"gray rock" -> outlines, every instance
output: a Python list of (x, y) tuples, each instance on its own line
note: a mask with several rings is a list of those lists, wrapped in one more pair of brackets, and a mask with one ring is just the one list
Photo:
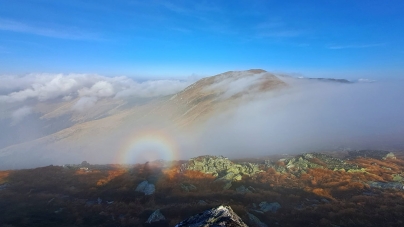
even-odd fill
[(261, 202), (259, 205), (261, 211), (266, 212), (271, 211), (272, 213), (276, 213), (278, 209), (282, 208), (281, 207), (281, 205), (277, 202), (270, 203), (266, 202)]
[(223, 187), (224, 191), (225, 190), (229, 189), (232, 185), (231, 181), (230, 181), (226, 182), (226, 183)]
[(252, 214), (247, 212), (249, 219), (253, 227), (267, 227), (269, 226), (259, 220), (256, 216)]
[(203, 200), (199, 200), (197, 204), (200, 205), (207, 205), (208, 203)]
[(53, 212), (56, 214), (61, 213), (64, 209), (65, 208), (60, 208), (57, 210)]
[(320, 200), (324, 203), (330, 203), (329, 200), (328, 200), (324, 198)]
[(88, 206), (92, 206), (98, 203), (96, 202), (98, 201), (86, 201), (85, 205)]
[(234, 213), (230, 206), (219, 206), (219, 207), (211, 209), (193, 216), (177, 224), (176, 227), (223, 227), (227, 226), (236, 227), (248, 227), (241, 219), (236, 213)]
[(400, 182), (379, 182), (369, 181), (368, 184), (371, 188), (387, 189), (404, 190), (404, 184)]
[(144, 188), (149, 184), (148, 181), (143, 181), (136, 187), (135, 191), (142, 192), (143, 192)]
[(244, 163), (238, 164), (234, 163), (226, 158), (222, 156), (211, 156), (205, 155), (207, 156), (200, 156), (192, 159), (187, 163), (183, 164), (180, 169), (182, 171), (190, 170), (202, 172), (206, 174), (210, 174), (223, 180), (230, 181), (237, 181), (242, 179), (242, 175), (246, 175), (250, 176), (256, 174), (260, 172), (258, 164), (250, 163)]
[(197, 187), (192, 184), (187, 183), (183, 183), (179, 186), (181, 186), (181, 189), (187, 192), (193, 191), (197, 190)]
[(348, 153), (348, 157), (352, 159), (354, 158), (361, 157), (379, 159), (385, 160), (388, 159), (394, 159), (396, 158), (394, 154), (394, 153), (388, 151), (376, 150), (361, 150), (357, 151), (349, 151)]
[(356, 165), (348, 163), (341, 159), (336, 158), (325, 154), (317, 153), (308, 153), (300, 155), (295, 157), (287, 158), (277, 161), (285, 165), (266, 163), (266, 167), (270, 167), (274, 168), (278, 172), (283, 173), (288, 172), (298, 176), (307, 172), (307, 169), (314, 168), (324, 168), (334, 170), (343, 170), (348, 171), (357, 170), (361, 169)]
[(165, 220), (165, 218), (162, 213), (161, 213), (159, 209), (155, 211), (151, 214), (146, 222), (146, 223), (150, 223), (149, 224), (154, 222), (163, 221)]
[(144, 181), (140, 183), (135, 190), (136, 191), (144, 193), (146, 195), (150, 195), (154, 193), (155, 192), (155, 188), (154, 184), (150, 184), (148, 181)]
[(242, 186), (236, 188), (237, 193), (244, 194), (251, 193), (253, 192), (248, 189), (250, 188), (246, 188), (243, 184)]
[(2, 184), (0, 186), (0, 191), (8, 188), (9, 185), (6, 183)]

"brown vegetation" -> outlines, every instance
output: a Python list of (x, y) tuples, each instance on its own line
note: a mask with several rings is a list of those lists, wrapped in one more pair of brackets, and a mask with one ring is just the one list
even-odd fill
[[(150, 214), (159, 208), (168, 221), (155, 224), (154, 226), (172, 226), (190, 216), (221, 204), (229, 205), (248, 223), (248, 211), (270, 226), (303, 226), (307, 225), (318, 226), (399, 226), (403, 224), (404, 192), (399, 190), (370, 188), (366, 182), (371, 181), (390, 182), (393, 174), (400, 175), (404, 169), (404, 161), (400, 158), (388, 160), (379, 160), (368, 158), (359, 158), (350, 161), (364, 169), (354, 171), (332, 170), (321, 168), (308, 169), (298, 175), (278, 172), (273, 168), (262, 168), (264, 171), (253, 177), (243, 176), (242, 180), (233, 183), (229, 189), (222, 190), (226, 182), (218, 181), (211, 175), (195, 171), (179, 171), (180, 163), (175, 163), (171, 168), (164, 168), (160, 165), (151, 163), (125, 168), (118, 166), (90, 166), (89, 170), (76, 168), (66, 168), (55, 166), (26, 170), (0, 172), (0, 184), (7, 183), (8, 187), (0, 191), (0, 221), (9, 226), (153, 226), (145, 223)], [(263, 214), (256, 211), (260, 202), (279, 202), (282, 207), (277, 213), (268, 212)], [(154, 194), (147, 196), (134, 190), (138, 184), (145, 180), (155, 184), (156, 190)], [(235, 189), (242, 186), (249, 187), (249, 193), (239, 193)], [(315, 160), (321, 166), (325, 165), (319, 160)], [(186, 191), (184, 185), (192, 188)]]
[(8, 175), (9, 177), (10, 172), (11, 171), (0, 171), (0, 184), (2, 184), (6, 182), (7, 180)]

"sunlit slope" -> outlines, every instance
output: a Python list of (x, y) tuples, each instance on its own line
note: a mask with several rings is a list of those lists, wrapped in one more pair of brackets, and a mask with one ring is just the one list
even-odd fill
[(233, 71), (202, 79), (191, 85), (182, 91), (174, 95), (148, 100), (140, 103), (128, 105), (129, 100), (115, 100), (110, 98), (102, 100), (88, 110), (81, 112), (70, 112), (73, 102), (68, 102), (63, 105), (57, 105), (41, 117), (47, 119), (57, 119), (61, 116), (67, 115), (72, 125), (59, 131), (35, 140), (13, 145), (0, 150), (1, 168), (12, 168), (29, 167), (52, 164), (59, 164), (80, 162), (84, 159), (94, 163), (111, 163), (120, 161), (116, 157), (126, 142), (132, 138), (144, 132), (162, 131), (174, 139), (176, 139), (183, 134), (189, 135), (207, 120), (226, 111), (231, 111), (244, 103), (271, 91), (282, 88), (287, 85), (275, 76), (262, 70), (250, 70), (246, 71)]

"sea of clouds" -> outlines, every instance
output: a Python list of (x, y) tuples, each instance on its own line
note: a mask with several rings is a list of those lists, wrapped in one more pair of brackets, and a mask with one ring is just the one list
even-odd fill
[[(212, 116), (196, 131), (171, 130), (169, 134), (179, 147), (179, 158), (184, 159), (206, 154), (227, 156), (231, 158), (242, 157), (256, 157), (280, 154), (345, 149), (378, 149), (397, 150), (404, 149), (404, 104), (402, 100), (404, 93), (402, 81), (360, 81), (350, 84), (327, 81), (321, 81), (278, 76), (289, 85), (278, 90), (245, 99), (236, 107)], [(109, 77), (85, 74), (31, 74), (23, 76), (0, 76), (0, 114), (1, 133), (7, 134), (7, 130), (20, 127), (16, 132), (28, 134), (27, 138), (36, 139), (30, 135), (41, 129), (36, 122), (34, 105), (43, 102), (73, 102), (70, 108), (78, 114), (96, 104), (102, 99), (117, 99), (150, 98), (173, 94), (182, 90), (193, 83), (196, 79), (178, 80), (161, 80), (139, 81), (126, 77)], [(122, 145), (123, 138), (136, 128), (136, 124), (106, 134), (101, 138), (93, 138), (92, 142), (81, 141), (87, 148), (81, 152), (74, 144), (59, 149), (69, 149), (80, 155), (69, 161), (79, 163), (84, 156), (89, 162), (110, 163), (114, 151)], [(222, 100), (248, 89), (254, 84), (262, 79), (261, 75), (242, 77), (238, 80), (223, 81), (206, 88), (221, 90)], [(32, 157), (29, 164), (16, 164), (13, 168), (40, 166), (45, 162), (41, 162), (41, 157), (30, 151), (26, 155)], [(46, 162), (49, 164), (66, 162), (66, 157), (55, 155), (55, 159)], [(165, 125), (152, 125), (157, 129), (163, 129)], [(2, 127), (9, 125), (11, 121), (11, 128)], [(148, 160), (136, 160), (140, 162)]]
[(57, 101), (68, 101), (75, 100), (75, 104), (72, 108), (78, 111), (84, 110), (96, 104), (99, 99), (108, 98), (123, 99), (129, 97), (135, 97), (148, 98), (168, 95), (173, 94), (182, 90), (195, 81), (191, 79), (181, 80), (176, 80), (166, 79), (158, 80), (138, 81), (132, 78), (122, 76), (118, 77), (109, 77), (91, 74), (30, 74), (22, 76), (0, 76), (0, 106), (11, 104), (18, 107), (9, 115), (15, 122), (19, 121), (24, 117), (32, 113), (32, 109), (30, 105), (34, 102)]

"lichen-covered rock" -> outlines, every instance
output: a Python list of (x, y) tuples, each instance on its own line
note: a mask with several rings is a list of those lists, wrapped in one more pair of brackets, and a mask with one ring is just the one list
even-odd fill
[(166, 220), (165, 219), (164, 215), (159, 211), (161, 210), (157, 210), (155, 211), (151, 214), (146, 222), (146, 223), (150, 223), (148, 224), (155, 222), (162, 221)]
[(234, 163), (226, 158), (222, 156), (211, 156), (205, 155), (207, 156), (200, 156), (192, 159), (187, 163), (183, 164), (181, 167), (181, 171), (189, 170), (198, 171), (202, 172), (206, 174), (211, 174), (219, 179), (226, 181), (237, 181), (242, 179), (242, 175), (246, 175), (250, 176), (260, 172), (258, 164), (250, 163), (244, 163), (238, 164)]
[(332, 170), (342, 170), (346, 171), (353, 170), (359, 170), (359, 167), (356, 165), (348, 163), (341, 159), (336, 158), (325, 154), (317, 153), (308, 153), (294, 157), (282, 159), (275, 163), (266, 162), (266, 167), (270, 167), (274, 168), (278, 172), (283, 173), (287, 172), (292, 173), (296, 175), (300, 175), (301, 174), (306, 173), (307, 169), (312, 168), (324, 168)]
[(379, 182), (369, 181), (368, 184), (371, 188), (387, 189), (404, 190), (404, 184), (400, 182)]
[(371, 158), (382, 160), (391, 159), (396, 159), (394, 153), (388, 151), (376, 150), (360, 150), (358, 151), (349, 151), (348, 154), (348, 158), (353, 159), (358, 157)]
[(219, 207), (211, 209), (193, 216), (177, 224), (176, 227), (223, 227), (227, 226), (232, 227), (248, 227), (241, 219), (231, 208), (230, 206), (219, 206)]
[(267, 227), (269, 226), (259, 220), (256, 216), (248, 212), (247, 213), (248, 217), (251, 223), (250, 223), (252, 227)]
[(267, 202), (261, 202), (259, 205), (260, 209), (262, 212), (266, 212), (271, 211), (272, 213), (276, 213), (279, 208), (280, 210), (281, 206), (278, 202), (269, 203)]
[(396, 182), (403, 182), (404, 180), (404, 178), (399, 174), (393, 174), (392, 176), (392, 180)]
[(135, 191), (144, 193), (146, 195), (150, 195), (154, 193), (155, 191), (155, 185), (148, 182), (148, 181), (144, 181), (142, 182), (136, 187)]

